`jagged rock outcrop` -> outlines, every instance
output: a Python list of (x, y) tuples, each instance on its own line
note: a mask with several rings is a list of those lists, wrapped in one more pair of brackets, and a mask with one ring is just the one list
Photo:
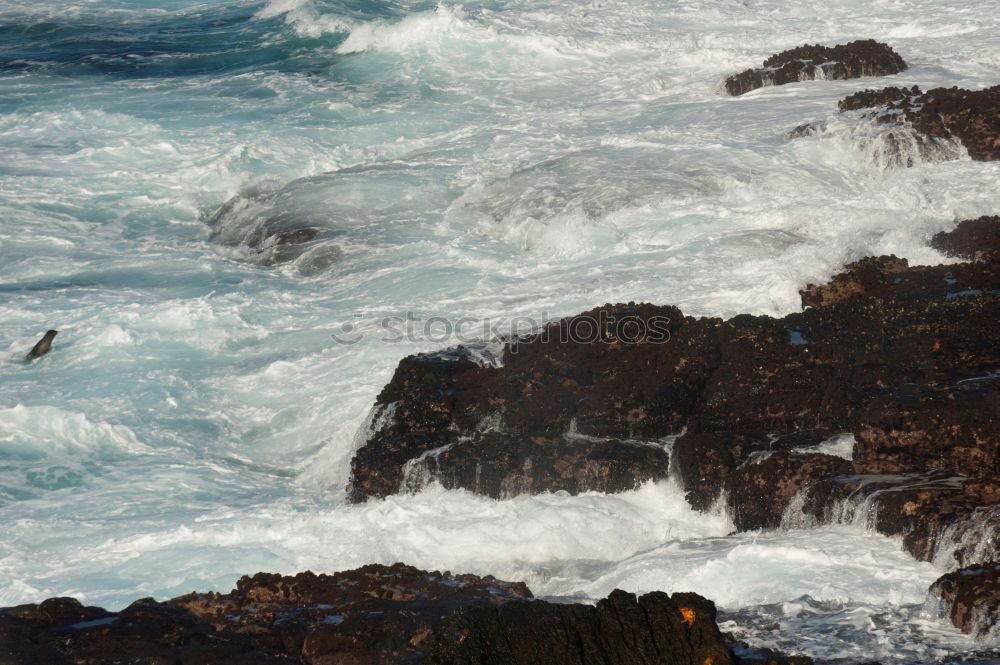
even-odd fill
[[(669, 457), (659, 439), (680, 430), (697, 402), (714, 348), (704, 332), (716, 323), (685, 318), (677, 308), (630, 304), (614, 308), (601, 308), (551, 325), (539, 334), (510, 341), (505, 347), (503, 367), (482, 366), (467, 349), (409, 357), (400, 362), (392, 381), (381, 391), (373, 411), (371, 435), (352, 460), (351, 500), (390, 495), (419, 481), (440, 480), (451, 487), (460, 486), (494, 496), (547, 489), (621, 491), (634, 488), (639, 480), (665, 478)], [(623, 478), (621, 469), (642, 461), (647, 471)]]
[(551, 605), (544, 603), (515, 603), (495, 608), (472, 609), (449, 616), (435, 644), (431, 662), (435, 665), (604, 665), (630, 665), (636, 663), (655, 665), (736, 665), (738, 661), (724, 644), (715, 620), (714, 604), (695, 594), (654, 592), (640, 597), (616, 590), (594, 607), (583, 605)]
[(840, 303), (855, 297), (884, 298), (912, 297), (917, 298), (951, 298), (994, 290), (1000, 282), (1000, 265), (960, 264), (930, 266), (909, 266), (908, 261), (892, 256), (868, 257), (849, 265), (825, 285), (808, 285), (801, 293), (803, 307), (823, 307)]
[(984, 216), (977, 219), (961, 221), (956, 228), (948, 232), (941, 232), (932, 237), (930, 245), (949, 256), (978, 261), (1000, 260), (1000, 216)]
[(968, 565), (1000, 556), (1000, 483), (997, 478), (977, 480), (940, 471), (914, 471), (894, 474), (849, 473), (828, 476), (814, 482), (804, 489), (786, 509), (782, 522), (787, 526), (805, 526), (832, 522), (853, 523), (889, 536), (901, 536), (904, 548), (918, 560), (933, 561), (948, 567)]
[(955, 626), (964, 632), (984, 640), (1000, 638), (1000, 562), (992, 561), (978, 565), (964, 568), (947, 574), (938, 579), (931, 588), (931, 594), (939, 598), (942, 604), (944, 612)]
[(781, 523), (784, 512), (791, 501), (801, 489), (816, 481), (834, 474), (849, 472), (854, 468), (850, 461), (830, 455), (813, 453), (798, 454), (780, 451), (757, 463), (740, 466), (728, 476), (725, 487), (733, 523), (741, 531), (778, 527)]
[[(595, 606), (553, 604), (534, 600), (526, 585), (484, 577), (424, 571), (400, 563), (392, 566), (372, 565), (331, 575), (304, 573), (292, 576), (262, 573), (241, 579), (231, 593), (192, 593), (163, 603), (142, 598), (117, 614), (64, 597), (0, 610), (0, 665), (131, 665), (209, 663), (216, 665), (418, 665), (467, 665), (478, 664), (611, 665), (642, 662), (651, 665), (722, 665), (761, 662), (736, 656), (716, 626), (714, 603), (691, 593), (633, 595), (617, 590)], [(808, 665), (809, 658), (788, 658), (768, 652), (772, 663)]]
[(794, 82), (817, 79), (849, 79), (870, 76), (884, 76), (898, 73), (906, 69), (907, 65), (901, 57), (888, 45), (868, 39), (830, 47), (818, 45), (804, 45), (773, 55), (763, 62), (763, 68), (749, 69), (726, 78), (725, 86), (728, 93), (735, 96), (766, 86), (776, 86)]
[[(677, 308), (648, 305), (609, 305), (553, 324), (534, 335), (507, 340), (502, 365), (477, 362), (469, 348), (406, 358), (376, 401), (370, 431), (352, 462), (351, 500), (358, 501), (419, 488), (432, 481), (497, 497), (535, 491), (621, 491), (676, 471), (694, 508), (706, 510), (723, 495), (739, 529), (776, 527), (801, 492), (812, 491), (810, 520), (840, 519), (829, 506), (863, 486), (868, 493), (891, 472), (901, 478), (930, 474), (951, 479), (949, 488), (882, 491), (880, 519), (872, 528), (909, 539), (908, 549), (920, 558), (933, 558), (942, 537), (957, 538), (955, 519), (974, 530), (986, 524), (983, 511), (997, 502), (992, 489), (1000, 472), (1000, 279), (995, 254), (979, 249), (976, 262), (937, 266), (912, 266), (897, 257), (877, 257), (856, 262), (824, 286), (809, 285), (801, 294), (806, 310), (779, 319), (745, 315), (726, 320), (685, 317)], [(994, 247), (999, 225), (976, 221), (935, 242)], [(822, 454), (820, 443), (849, 432), (854, 438), (853, 461)], [(962, 536), (953, 554), (957, 563), (976, 556), (972, 539)], [(833, 487), (825, 505), (819, 498), (822, 487)]]
[(392, 566), (373, 565), (331, 575), (317, 575), (307, 571), (291, 577), (262, 573), (241, 579), (231, 593), (194, 593), (163, 602), (142, 598), (117, 614), (82, 605), (74, 599), (64, 598), (0, 610), (0, 663), (87, 663), (91, 665), (206, 662), (215, 664), (350, 663), (357, 665), (410, 664), (424, 661), (443, 617), (462, 608), (488, 606), (533, 598), (524, 583), (510, 583), (486, 577), (424, 571), (397, 563)]
[(839, 102), (840, 112), (864, 109), (875, 109), (867, 115), (879, 123), (906, 127), (910, 132), (910, 138), (916, 141), (918, 152), (934, 152), (944, 142), (959, 142), (973, 160), (988, 161), (1000, 159), (1000, 85), (977, 91), (957, 88), (937, 88), (924, 92), (915, 86), (909, 89), (892, 87), (881, 90), (866, 90), (850, 95)]
[(613, 493), (636, 488), (645, 481), (665, 479), (669, 473), (669, 453), (664, 446), (654, 442), (623, 441), (576, 436), (550, 437), (524, 437), (495, 432), (486, 432), (459, 439), (442, 447), (433, 449), (403, 466), (403, 488), (419, 489), (432, 479), (449, 489), (468, 488), (477, 493), (496, 498), (507, 498), (520, 494), (565, 491), (575, 494), (590, 491)]
[[(405, 359), (376, 402), (373, 431), (352, 462), (352, 499), (357, 500), (400, 492), (407, 469), (423, 463), (425, 481), (443, 477), (451, 485), (477, 490), (461, 452), (474, 458), (505, 442), (515, 454), (522, 439), (527, 450), (495, 469), (504, 478), (527, 457), (547, 468), (573, 471), (577, 466), (557, 457), (578, 454), (576, 442), (565, 439), (571, 432), (592, 447), (595, 439), (607, 439), (609, 448), (635, 448), (614, 437), (623, 433), (650, 446), (688, 426), (688, 433), (673, 445), (686, 480), (708, 475), (701, 471), (686, 472), (688, 458), (705, 456), (706, 439), (722, 437), (723, 467), (744, 463), (743, 447), (750, 453), (781, 448), (775, 443), (794, 436), (812, 445), (838, 432), (861, 431), (865, 441), (873, 441), (877, 430), (894, 431), (876, 407), (916, 395), (920, 386), (931, 396), (944, 391), (991, 403), (992, 383), (983, 379), (1000, 364), (995, 318), (999, 308), (996, 276), (950, 265), (950, 272), (934, 278), (923, 267), (897, 273), (877, 286), (858, 287), (854, 296), (779, 319), (743, 316), (727, 321), (682, 317), (676, 309), (628, 305), (603, 308), (608, 319), (662, 311), (670, 313), (670, 343), (567, 343), (520, 340), (503, 367), (483, 367), (463, 356), (416, 356)], [(987, 418), (966, 425), (985, 447), (994, 424)], [(482, 481), (492, 470), (482, 464), (479, 487), (513, 486), (512, 481)], [(947, 411), (950, 402), (938, 396), (927, 398)], [(620, 393), (614, 389), (624, 375), (631, 379)], [(547, 487), (528, 479), (522, 489)], [(922, 278), (933, 283), (921, 292), (918, 287)], [(630, 489), (635, 483), (623, 482), (617, 489)], [(558, 459), (542, 461), (543, 452)], [(659, 477), (652, 469), (644, 478)], [(985, 448), (982, 459), (993, 459)]]

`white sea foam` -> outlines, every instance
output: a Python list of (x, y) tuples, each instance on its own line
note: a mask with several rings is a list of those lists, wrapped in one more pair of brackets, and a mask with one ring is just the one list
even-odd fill
[(253, 16), (257, 19), (269, 19), (284, 15), (285, 23), (292, 26), (298, 35), (310, 38), (317, 38), (325, 34), (349, 32), (355, 24), (351, 21), (334, 15), (322, 14), (316, 7), (312, 0), (272, 0)]
[(792, 452), (805, 453), (817, 453), (830, 455), (840, 457), (849, 461), (853, 459), (853, 452), (856, 441), (853, 435), (849, 432), (836, 435), (814, 446), (808, 446), (799, 448), (795, 448)]
[(5, 456), (18, 457), (24, 455), (30, 458), (88, 454), (132, 454), (148, 452), (148, 448), (139, 442), (133, 432), (126, 427), (91, 421), (86, 415), (51, 406), (18, 406), (0, 409), (0, 442)]
[[(365, 23), (354, 27), (347, 38), (337, 49), (342, 54), (357, 53), (370, 50), (403, 53), (419, 49), (440, 60), (440, 64), (459, 65), (454, 60), (455, 50), (464, 51), (469, 59), (464, 65), (498, 65), (505, 70), (502, 58), (510, 57), (509, 49), (535, 57), (534, 64), (543, 65), (546, 59), (555, 59), (564, 63), (573, 56), (570, 47), (556, 38), (542, 34), (498, 29), (495, 24), (504, 25), (499, 21), (491, 21), (489, 14), (480, 14), (477, 21), (470, 20), (462, 6), (439, 3), (433, 11), (417, 12), (398, 21), (378, 21)], [(480, 70), (480, 75), (488, 75), (487, 71)]]

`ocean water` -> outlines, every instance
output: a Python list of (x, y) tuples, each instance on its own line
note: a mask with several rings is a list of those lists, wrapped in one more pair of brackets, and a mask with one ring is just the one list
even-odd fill
[[(522, 579), (540, 596), (589, 600), (614, 590), (697, 590), (721, 605), (724, 625), (754, 644), (807, 653), (826, 662), (920, 663), (996, 657), (995, 645), (976, 643), (939, 620), (925, 592), (944, 567), (910, 560), (897, 542), (849, 525), (734, 535), (726, 515), (695, 515), (670, 481), (617, 496), (536, 496), (499, 502), (435, 487), (358, 506), (344, 503), (349, 460), (375, 397), (401, 358), (624, 300), (677, 304), (689, 315), (784, 314), (798, 309), (798, 289), (867, 254), (895, 253), (919, 264), (944, 261), (925, 241), (957, 220), (1000, 211), (1000, 165), (958, 159), (894, 168), (878, 128), (836, 113), (836, 101), (859, 88), (893, 85), (986, 87), (1000, 72), (1000, 1), (840, 0), (820, 4), (745, 0), (496, 0), (460, 3), (395, 0), (146, 1), (132, 0), (0, 1), (0, 607), (65, 594), (114, 609), (149, 594), (161, 599), (195, 590), (229, 590), (240, 575), (262, 570), (331, 572), (377, 561)], [(887, 40), (911, 68), (887, 79), (801, 83), (730, 98), (719, 93), (722, 77), (803, 42), (831, 44), (869, 36)], [(269, 267), (248, 247), (217, 242), (206, 222), (232, 196), (253, 191), (271, 194), (223, 220), (222, 232), (238, 231), (258, 215), (323, 229), (322, 240), (293, 262)], [(60, 330), (51, 355), (27, 365), (22, 357), (49, 327)], [(787, 141), (788, 130), (811, 121), (829, 123), (822, 135)]]

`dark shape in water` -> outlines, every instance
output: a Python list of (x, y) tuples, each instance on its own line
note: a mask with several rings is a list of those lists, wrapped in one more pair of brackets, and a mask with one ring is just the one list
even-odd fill
[(340, 258), (341, 252), (334, 246), (328, 245), (325, 251), (312, 251), (319, 242), (330, 235), (329, 229), (318, 228), (312, 220), (288, 210), (274, 210), (274, 196), (279, 190), (260, 186), (245, 190), (224, 203), (206, 222), (212, 230), (211, 239), (226, 246), (243, 247), (249, 250), (248, 260), (259, 265), (268, 266), (294, 261), (308, 252), (312, 256), (300, 267), (310, 272), (324, 269)]
[(25, 360), (30, 362), (48, 353), (51, 349), (51, 344), (58, 332), (55, 330), (48, 330), (42, 338), (32, 349), (26, 356)]

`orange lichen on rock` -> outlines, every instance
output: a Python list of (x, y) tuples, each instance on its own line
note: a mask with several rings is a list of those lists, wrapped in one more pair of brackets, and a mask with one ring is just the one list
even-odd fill
[(697, 617), (696, 612), (689, 608), (679, 608), (683, 618), (683, 621), (687, 624), (689, 628), (693, 625)]

